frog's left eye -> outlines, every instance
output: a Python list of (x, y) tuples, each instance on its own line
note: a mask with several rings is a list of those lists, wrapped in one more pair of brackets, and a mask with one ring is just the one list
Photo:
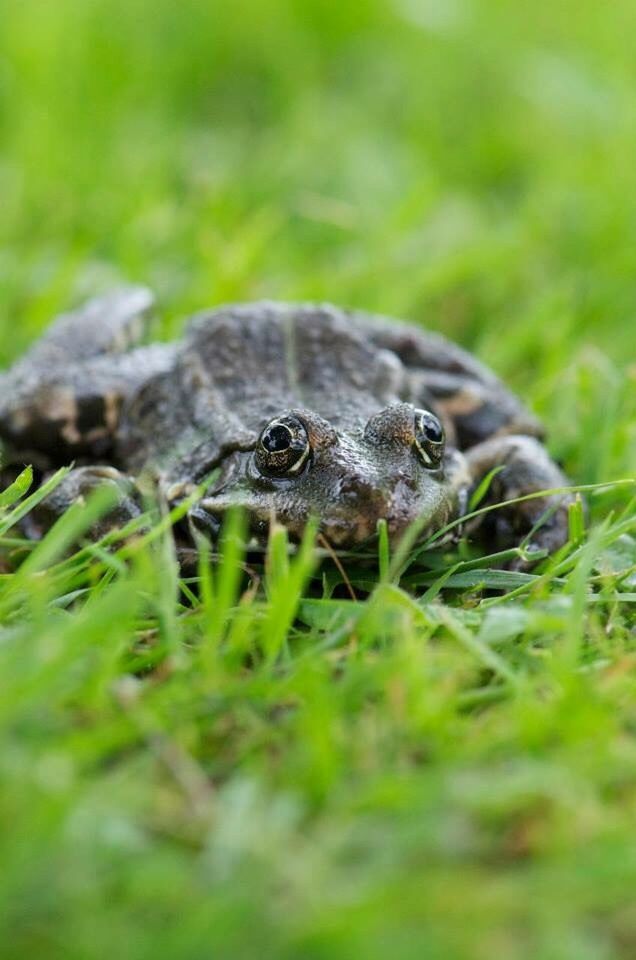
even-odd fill
[(291, 416), (284, 416), (271, 421), (261, 433), (256, 450), (256, 462), (260, 471), (269, 476), (296, 475), (301, 471), (309, 456), (310, 446), (307, 430), (299, 418)]
[(444, 456), (445, 442), (445, 434), (444, 429), (439, 419), (429, 411), (421, 410), (415, 410), (415, 445), (425, 466), (431, 469), (438, 468)]

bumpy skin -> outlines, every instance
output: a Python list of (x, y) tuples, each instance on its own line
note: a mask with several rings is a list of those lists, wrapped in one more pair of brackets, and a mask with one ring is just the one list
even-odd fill
[[(34, 460), (43, 471), (73, 460), (80, 465), (41, 510), (43, 527), (101, 481), (120, 484), (123, 502), (117, 519), (139, 511), (135, 488), (153, 485), (169, 504), (177, 502), (213, 473), (215, 477), (191, 515), (192, 526), (214, 534), (226, 509), (238, 503), (246, 508), (255, 534), (262, 539), (274, 517), (299, 537), (310, 515), (319, 518), (322, 535), (335, 547), (354, 547), (375, 534), (379, 518), (385, 519), (395, 542), (416, 519), (425, 537), (464, 513), (470, 492), (493, 467), (500, 467), (489, 496), (502, 501), (567, 483), (540, 442), (541, 426), (488, 369), (445, 338), (385, 319), (326, 305), (291, 305), (266, 302), (226, 307), (195, 316), (180, 343), (137, 347), (153, 297), (143, 288), (128, 288), (98, 299), (61, 318), (21, 361), (0, 378), (0, 432), (10, 464)], [(534, 547), (556, 550), (567, 538), (567, 497), (548, 496), (494, 512), (486, 527), (491, 547), (518, 544), (531, 532)], [(288, 415), (301, 424), (310, 446), (298, 472), (274, 476), (263, 471), (258, 455), (260, 435), (270, 421)], [(415, 409), (431, 410), (445, 426), (446, 448), (439, 464), (426, 463), (417, 451)], [(547, 523), (533, 530), (544, 514)]]

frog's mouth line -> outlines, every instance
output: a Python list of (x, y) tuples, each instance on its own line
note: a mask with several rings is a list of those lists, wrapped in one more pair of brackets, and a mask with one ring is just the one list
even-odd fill
[[(360, 535), (361, 527), (356, 532), (348, 518), (344, 517), (342, 528), (344, 535), (339, 543), (333, 532), (326, 529), (319, 517), (315, 517), (317, 536), (317, 542), (321, 541), (327, 552), (334, 552), (341, 556), (377, 555), (377, 548), (379, 541), (379, 521), (388, 519), (380, 517), (376, 524), (376, 528), (364, 536)], [(307, 527), (311, 522), (310, 516), (294, 522), (279, 520), (275, 514), (256, 516), (249, 508), (244, 507), (249, 519), (248, 538), (245, 544), (246, 549), (262, 553), (266, 551), (270, 530), (277, 524), (284, 527), (287, 531), (290, 547), (300, 543)], [(188, 513), (188, 520), (196, 534), (203, 535), (215, 544), (221, 535), (225, 517), (231, 507), (219, 509), (217, 501), (203, 499)], [(413, 544), (421, 545), (431, 533), (439, 528), (438, 518), (421, 514), (399, 529), (394, 546), (415, 527), (421, 526)], [(462, 530), (458, 527), (436, 541), (436, 548), (456, 541)]]

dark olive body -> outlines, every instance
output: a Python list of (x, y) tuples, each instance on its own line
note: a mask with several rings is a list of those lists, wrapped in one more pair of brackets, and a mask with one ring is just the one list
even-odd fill
[[(351, 548), (373, 537), (382, 518), (394, 543), (415, 520), (424, 538), (464, 514), (471, 492), (496, 467), (500, 467), (488, 492), (491, 499), (506, 500), (566, 485), (566, 480), (543, 446), (541, 425), (495, 375), (472, 356), (439, 335), (384, 318), (321, 304), (258, 303), (222, 307), (193, 317), (180, 342), (140, 346), (154, 298), (144, 288), (125, 288), (94, 300), (55, 321), (45, 336), (0, 379), (0, 428), (5, 476), (24, 462), (35, 462), (41, 474), (74, 461), (75, 469), (42, 507), (32, 535), (38, 535), (73, 502), (101, 483), (114, 484), (120, 492), (120, 505), (110, 518), (117, 523), (140, 512), (141, 491), (153, 488), (170, 505), (182, 500), (208, 477), (213, 477), (191, 515), (193, 527), (215, 532), (229, 507), (244, 506), (254, 535), (263, 540), (274, 518), (299, 538), (310, 516), (318, 519), (323, 537), (334, 547)], [(519, 544), (533, 530), (531, 547), (553, 551), (567, 539), (567, 495), (541, 496), (494, 512), (487, 526), (491, 549)]]

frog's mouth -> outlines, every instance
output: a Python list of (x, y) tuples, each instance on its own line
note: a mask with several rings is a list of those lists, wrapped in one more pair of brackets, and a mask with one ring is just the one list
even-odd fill
[[(378, 540), (379, 520), (386, 520), (390, 543), (395, 547), (406, 533), (416, 527), (417, 531), (416, 542), (420, 542), (439, 530), (458, 515), (449, 505), (432, 518), (427, 514), (415, 514), (404, 523), (393, 522), (391, 517), (378, 518), (375, 523), (364, 521), (352, 524), (350, 517), (343, 517), (341, 523), (330, 518), (328, 522), (316, 520), (317, 544), (340, 553), (375, 551)], [(263, 552), (267, 547), (270, 532), (277, 524), (285, 527), (290, 542), (295, 544), (301, 541), (309, 523), (309, 517), (303, 521), (291, 522), (272, 513), (268, 518), (249, 515), (247, 529), (246, 545), (248, 549)], [(213, 543), (219, 541), (227, 512), (216, 510), (212, 512), (202, 503), (189, 512), (188, 518), (193, 538), (201, 534)], [(454, 536), (450, 533), (442, 542), (446, 542)]]
[(446, 487), (445, 481), (440, 477), (437, 483), (422, 490), (403, 480), (398, 480), (388, 494), (368, 484), (354, 485), (343, 482), (316, 510), (307, 509), (302, 499), (287, 491), (288, 503), (276, 505), (276, 498), (269, 498), (249, 490), (229, 489), (204, 498), (190, 511), (189, 520), (194, 530), (214, 541), (218, 539), (225, 518), (230, 510), (238, 508), (245, 510), (250, 540), (261, 548), (266, 545), (270, 530), (276, 525), (284, 526), (292, 543), (301, 540), (310, 521), (314, 519), (320, 537), (336, 550), (364, 549), (376, 541), (379, 521), (386, 521), (390, 543), (396, 544), (415, 523), (419, 527), (418, 540), (441, 528), (461, 512), (460, 500), (456, 493)]

